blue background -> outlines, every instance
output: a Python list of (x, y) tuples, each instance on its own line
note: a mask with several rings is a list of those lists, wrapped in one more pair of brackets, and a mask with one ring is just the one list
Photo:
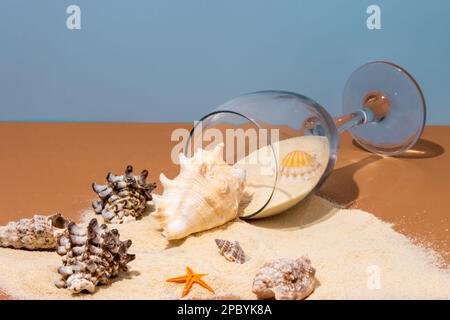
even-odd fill
[[(313, 0), (309, 1), (293, 0), (156, 0), (148, 1), (74, 0), (42, 0), (36, 1), (0, 0), (0, 121), (79, 121), (162, 122), (193, 121), (222, 103), (242, 93), (266, 89), (280, 89), (298, 92), (313, 98), (335, 115), (340, 114), (343, 87), (348, 76), (358, 66), (372, 60), (387, 60), (400, 64), (412, 73), (421, 85), (428, 102), (428, 124), (450, 124), (450, 1), (376, 0)], [(71, 4), (80, 5), (82, 12), (82, 30), (66, 29), (66, 7)], [(380, 5), (382, 14), (382, 30), (369, 31), (366, 26), (367, 8), (371, 4)]]

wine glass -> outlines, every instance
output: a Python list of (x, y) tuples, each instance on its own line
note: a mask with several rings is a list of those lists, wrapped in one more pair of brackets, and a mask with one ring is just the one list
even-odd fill
[(348, 130), (359, 145), (370, 152), (383, 156), (394, 156), (407, 150), (415, 144), (421, 135), (424, 127), (426, 115), (425, 99), (418, 84), (408, 72), (393, 63), (378, 61), (365, 64), (352, 73), (345, 86), (343, 94), (343, 116), (334, 118), (318, 103), (297, 93), (282, 91), (263, 91), (246, 94), (231, 100), (220, 106), (196, 122), (186, 143), (185, 154), (192, 155), (192, 151), (198, 148), (209, 149), (222, 141), (225, 145), (224, 158), (229, 164), (245, 168), (247, 173), (247, 189), (252, 199), (244, 206), (241, 218), (246, 219), (267, 217), (281, 212), (293, 206), (318, 189), (332, 171), (336, 162), (339, 142), (339, 134)]

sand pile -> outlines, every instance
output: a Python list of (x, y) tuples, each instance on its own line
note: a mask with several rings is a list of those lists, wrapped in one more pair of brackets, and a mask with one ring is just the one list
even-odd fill
[[(167, 244), (157, 229), (157, 223), (150, 217), (117, 226), (123, 239), (133, 239), (133, 244), (129, 251), (136, 254), (136, 260), (130, 263), (130, 272), (119, 277), (107, 286), (100, 286), (95, 294), (72, 295), (68, 290), (57, 289), (52, 282), (58, 277), (56, 270), (60, 263), (60, 257), (54, 252), (33, 252), (0, 248), (0, 288), (16, 298), (42, 299), (178, 299), (184, 285), (164, 282), (167, 278), (184, 275), (186, 265), (198, 273), (209, 273), (203, 279), (215, 289), (217, 295), (235, 295), (245, 299), (255, 299), (251, 290), (253, 278), (258, 268), (269, 259), (281, 257), (294, 258), (304, 255), (308, 255), (317, 271), (317, 278), (321, 282), (309, 299), (400, 298), (450, 298), (450, 270), (439, 269), (436, 265), (438, 261), (435, 253), (415, 245), (403, 235), (394, 231), (390, 225), (381, 221), (371, 214), (360, 210), (343, 210), (318, 197), (313, 197), (280, 215), (254, 222), (232, 222), (220, 228), (192, 236), (183, 241)], [(215, 238), (238, 240), (251, 260), (242, 265), (228, 262), (220, 255), (214, 242)], [(195, 284), (187, 298), (212, 298), (212, 294)], [(94, 215), (89, 211), (83, 219), (88, 220)]]

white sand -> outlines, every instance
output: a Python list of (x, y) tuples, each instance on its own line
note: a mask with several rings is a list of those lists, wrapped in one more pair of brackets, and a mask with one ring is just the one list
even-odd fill
[[(321, 198), (312, 197), (282, 214), (265, 219), (250, 222), (232, 222), (223, 227), (189, 237), (184, 241), (175, 242), (169, 246), (157, 229), (157, 223), (150, 217), (117, 226), (123, 239), (133, 239), (133, 244), (129, 251), (136, 254), (136, 260), (130, 263), (130, 272), (121, 276), (109, 285), (100, 287), (96, 293), (73, 296), (66, 289), (57, 289), (52, 283), (58, 276), (56, 270), (60, 263), (60, 258), (55, 252), (33, 252), (0, 248), (0, 288), (15, 297), (33, 299), (66, 299), (73, 298), (96, 299), (177, 299), (180, 295), (184, 285), (164, 282), (166, 278), (183, 275), (186, 266), (191, 266), (196, 273), (209, 273), (203, 279), (213, 287), (218, 295), (231, 294), (250, 299), (256, 298), (251, 291), (252, 281), (257, 270), (266, 260), (280, 257), (295, 258), (302, 255), (308, 255), (317, 270), (317, 278), (321, 282), (309, 299), (343, 299), (366, 298), (372, 299), (411, 298), (450, 298), (450, 270), (443, 270), (434, 265), (438, 262), (435, 253), (414, 245), (404, 236), (394, 231), (390, 225), (381, 221), (371, 214), (358, 210), (341, 210)], [(214, 242), (215, 238), (238, 240), (251, 259), (242, 265), (227, 262), (218, 252)], [(195, 284), (188, 298), (211, 298), (212, 294)], [(372, 273), (379, 269), (380, 288), (376, 287), (377, 276)]]
[[(244, 209), (244, 216), (247, 216), (261, 209), (267, 202), (274, 188), (276, 176), (276, 165), (278, 165), (278, 173), (281, 168), (281, 163), (287, 154), (293, 151), (300, 150), (308, 153), (313, 156), (320, 165), (313, 174), (306, 178), (289, 178), (283, 177), (279, 174), (274, 193), (270, 201), (262, 211), (257, 214), (256, 218), (268, 217), (286, 210), (299, 202), (307, 196), (315, 187), (324, 173), (329, 160), (329, 146), (327, 138), (318, 136), (300, 136), (279, 141), (272, 144), (273, 149), (269, 146), (263, 147), (253, 152), (246, 157), (237, 162), (236, 166), (247, 169), (247, 179), (246, 190), (253, 195), (252, 202)], [(274, 154), (277, 160), (275, 163)]]

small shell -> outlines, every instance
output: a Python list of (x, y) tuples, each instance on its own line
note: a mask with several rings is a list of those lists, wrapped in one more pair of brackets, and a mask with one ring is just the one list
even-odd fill
[(138, 177), (133, 175), (133, 168), (130, 164), (126, 169), (125, 174), (121, 176), (116, 176), (109, 172), (106, 178), (107, 182), (106, 186), (93, 183), (93, 190), (98, 194), (99, 198), (92, 203), (93, 210), (99, 214), (101, 213), (106, 223), (122, 223), (125, 217), (131, 216), (137, 219), (141, 217), (146, 208), (148, 201), (152, 200), (151, 191), (157, 187), (155, 183), (146, 184), (146, 179), (148, 175), (148, 170), (143, 170)]
[(270, 299), (274, 298), (277, 300), (302, 300), (311, 294), (314, 290), (316, 283), (315, 274), (315, 270), (312, 266), (310, 260), (306, 257), (302, 257), (294, 260), (290, 259), (277, 259), (266, 263), (261, 267), (256, 276), (253, 283), (252, 291), (257, 295), (258, 299)]
[(242, 264), (245, 263), (246, 257), (244, 252), (240, 246), (238, 241), (231, 241), (219, 239), (215, 239), (215, 241), (220, 251), (220, 254), (224, 256), (228, 261), (234, 262)]
[(87, 228), (81, 227), (74, 223), (70, 223), (64, 233), (58, 239), (58, 246), (57, 251), (58, 255), (62, 256), (62, 265), (58, 270), (60, 277), (54, 284), (59, 288), (66, 288), (75, 293), (79, 293), (85, 291), (91, 293), (95, 291), (97, 285), (106, 284), (121, 272), (126, 272), (128, 269), (127, 263), (135, 259), (135, 255), (126, 253), (132, 244), (131, 240), (124, 241), (120, 241), (120, 235), (117, 229), (109, 230), (105, 224), (99, 225), (96, 219), (92, 219)]
[(210, 229), (224, 224), (238, 217), (242, 209), (241, 203), (247, 201), (248, 197), (244, 191), (246, 171), (229, 165), (222, 159), (223, 142), (210, 151), (198, 149), (192, 158), (186, 158), (183, 154), (179, 154), (180, 164), (180, 174), (172, 180), (168, 179), (163, 173), (159, 177), (164, 190), (161, 196), (154, 195), (155, 210), (152, 214), (159, 222), (163, 230), (162, 234), (168, 240), (180, 239), (194, 233)]
[(315, 157), (308, 153), (300, 150), (296, 150), (291, 152), (286, 155), (281, 163), (281, 169), (280, 171), (281, 177), (293, 179), (302, 178), (308, 179), (311, 175), (315, 173), (320, 166), (320, 164)]
[(0, 227), (0, 247), (10, 247), (18, 249), (38, 250), (41, 249), (56, 249), (58, 235), (64, 232), (66, 226), (68, 225), (69, 221), (60, 214), (53, 214), (55, 215), (48, 216), (36, 215), (30, 219), (22, 219), (16, 222), (9, 222), (6, 226)]

